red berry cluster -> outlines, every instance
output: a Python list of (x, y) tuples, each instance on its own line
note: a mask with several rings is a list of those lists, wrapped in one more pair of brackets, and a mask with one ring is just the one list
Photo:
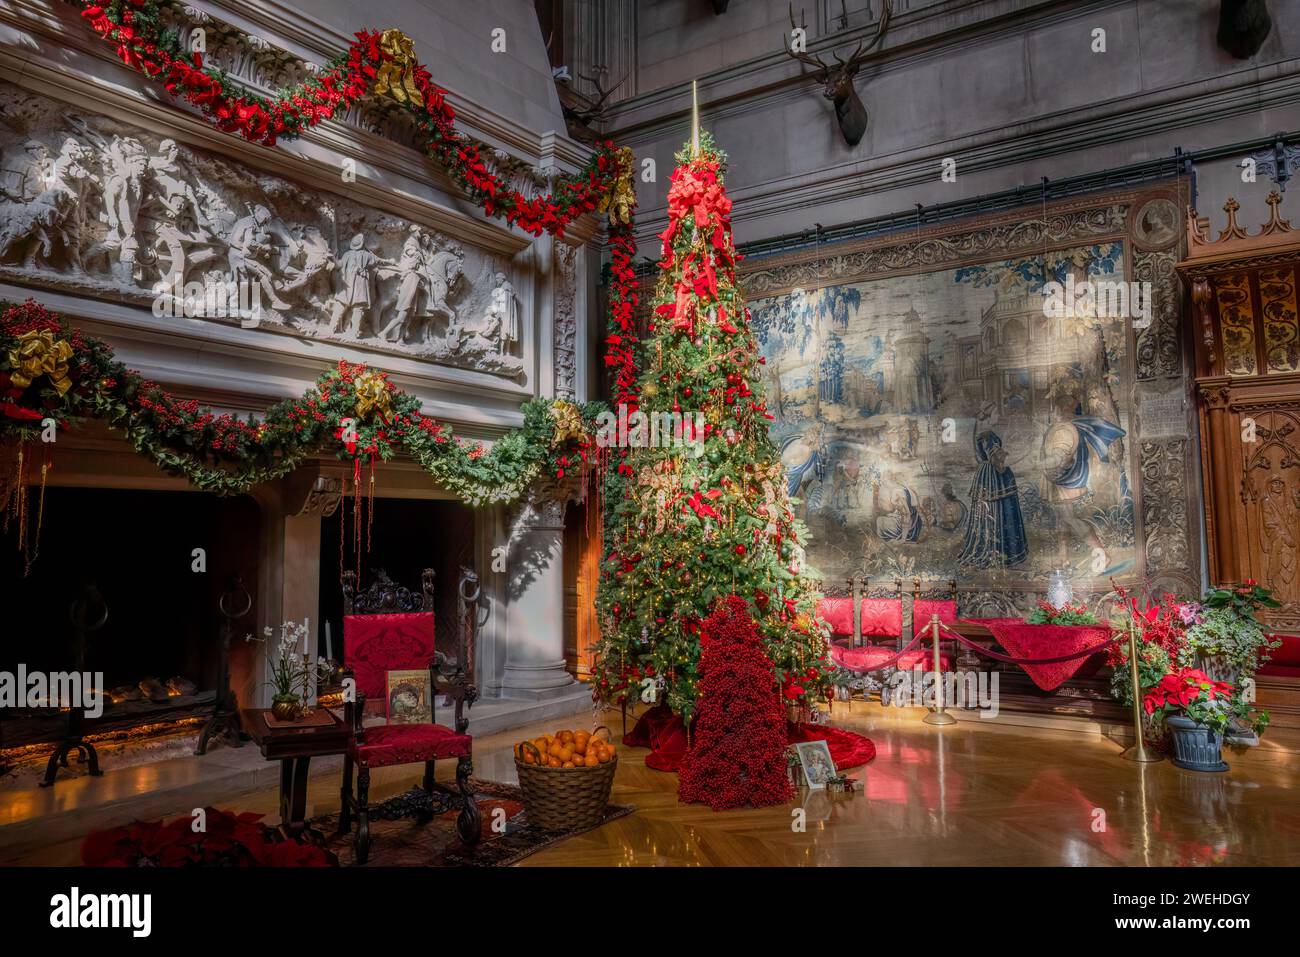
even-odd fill
[(792, 796), (786, 761), (787, 740), (786, 719), (779, 695), (773, 664), (766, 654), (757, 628), (742, 597), (732, 596), (722, 601), (702, 625), (698, 708), (693, 741), (680, 774), (678, 798), (685, 803), (705, 803), (715, 810), (747, 806), (758, 807), (782, 803)]

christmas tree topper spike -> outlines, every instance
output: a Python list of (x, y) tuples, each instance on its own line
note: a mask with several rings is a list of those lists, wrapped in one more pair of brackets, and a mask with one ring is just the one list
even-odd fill
[(692, 105), (691, 122), (692, 132), (691, 136), (692, 150), (692, 158), (698, 157), (700, 152), (698, 99), (697, 92), (697, 81), (692, 79)]

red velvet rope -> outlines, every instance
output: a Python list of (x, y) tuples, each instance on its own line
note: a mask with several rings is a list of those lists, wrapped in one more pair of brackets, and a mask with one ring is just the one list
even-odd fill
[(927, 633), (923, 632), (916, 635), (910, 643), (891, 658), (865, 669), (857, 669), (844, 664), (839, 665), (846, 670), (853, 671), (860, 674), (864, 674), (885, 669), (893, 665), (916, 646), (923, 638), (927, 637)]
[(999, 661), (1020, 665), (1041, 665), (1059, 663), (1088, 657), (1112, 644), (1119, 639), (1115, 637), (1110, 637), (1096, 645), (1075, 653), (1047, 658), (1017, 658), (992, 651), (941, 624), (941, 628), (952, 638), (970, 649)]

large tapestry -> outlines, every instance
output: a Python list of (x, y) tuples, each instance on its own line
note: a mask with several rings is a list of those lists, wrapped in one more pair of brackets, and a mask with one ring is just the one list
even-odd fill
[[(773, 438), (781, 449), (790, 487), (814, 536), (809, 558), (830, 584), (853, 576), (958, 579), (965, 587), (988, 590), (990, 607), (1011, 610), (1057, 570), (1102, 592), (1109, 578), (1161, 587), (1154, 577), (1199, 583), (1199, 559), (1186, 505), (1195, 496), (1178, 325), (1178, 288), (1173, 276), (1178, 217), (1173, 199), (1158, 195), (1056, 207), (922, 235), (752, 261), (746, 283), (766, 373)], [(1160, 499), (1144, 511), (1140, 489), (1146, 475)]]

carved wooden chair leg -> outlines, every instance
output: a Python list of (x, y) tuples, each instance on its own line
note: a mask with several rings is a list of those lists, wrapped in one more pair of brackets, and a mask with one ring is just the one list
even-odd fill
[(473, 772), (472, 756), (467, 755), (458, 759), (456, 775), (457, 786), (464, 803), (457, 819), (457, 834), (464, 843), (471, 846), (477, 844), (481, 837), (480, 822), (480, 813), (475, 802), (470, 780)]
[(347, 833), (351, 831), (351, 814), (353, 771), (353, 761), (350, 755), (344, 755), (344, 762), (342, 782), (340, 792), (341, 801), (338, 828), (338, 833)]
[(358, 831), (355, 843), (355, 860), (358, 865), (363, 865), (367, 862), (371, 842), (369, 821), (368, 794), (370, 779), (369, 768), (364, 766), (358, 769), (357, 784), (357, 799)]

